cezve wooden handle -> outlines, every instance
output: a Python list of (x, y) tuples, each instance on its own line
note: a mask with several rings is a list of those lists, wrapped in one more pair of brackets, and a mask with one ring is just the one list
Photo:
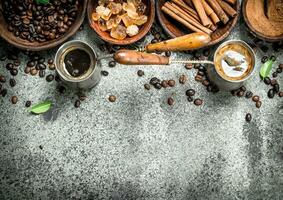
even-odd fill
[(128, 65), (165, 65), (169, 64), (169, 58), (164, 56), (161, 56), (153, 54), (139, 52), (131, 50), (118, 50), (114, 55), (114, 60), (119, 63), (121, 64)]
[(153, 44), (150, 44), (145, 47), (146, 51), (149, 52), (153, 52), (158, 51), (162, 52), (167, 51), (182, 51), (191, 50), (203, 47), (207, 45), (211, 40), (211, 38), (208, 34), (202, 33), (192, 33), (183, 36)]

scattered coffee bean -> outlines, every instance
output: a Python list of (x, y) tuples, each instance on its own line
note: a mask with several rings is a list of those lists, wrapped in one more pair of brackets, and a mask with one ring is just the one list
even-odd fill
[(88, 97), (84, 94), (79, 94), (78, 96), (80, 101), (85, 101), (87, 98)]
[(168, 82), (165, 80), (164, 79), (161, 83), (162, 87), (165, 88), (169, 87)]
[(74, 106), (76, 107), (74, 108), (79, 108), (81, 104), (81, 101), (80, 100), (76, 100)]
[(253, 94), (251, 91), (247, 91), (245, 96), (247, 99), (252, 98)]
[(169, 97), (167, 101), (168, 105), (172, 106), (174, 103), (174, 99), (171, 97)]
[(168, 84), (170, 87), (174, 87), (175, 85), (175, 81), (174, 80), (170, 80), (169, 79)]
[(18, 72), (18, 71), (19, 70), (14, 68), (10, 70), (10, 74), (13, 76), (17, 76)]
[(257, 101), (256, 103), (256, 107), (259, 108), (261, 107), (262, 103), (261, 101)]
[(205, 75), (203, 71), (198, 71), (197, 75), (202, 76), (204, 76)]
[(49, 67), (50, 70), (55, 70), (56, 66), (55, 68), (55, 64), (50, 64)]
[(41, 149), (42, 151), (43, 147), (42, 145), (41, 145), (39, 145), (39, 149)]
[(31, 101), (26, 101), (25, 106), (26, 108), (27, 106), (27, 108), (31, 106), (32, 102), (31, 104)]
[(14, 64), (11, 63), (7, 63), (6, 66), (7, 71), (8, 70), (12, 70), (14, 68)]
[(265, 63), (268, 59), (268, 57), (267, 56), (263, 56), (261, 60), (262, 63)]
[(31, 69), (30, 73), (33, 77), (34, 76), (38, 73), (38, 70), (34, 68), (32, 69)]
[(283, 97), (283, 91), (280, 91), (278, 94), (279, 97)]
[(114, 61), (110, 61), (108, 65), (108, 66), (112, 68), (116, 66), (116, 62)]
[(59, 85), (57, 88), (57, 91), (61, 94), (65, 93), (66, 89), (63, 85)]
[(1, 90), (0, 93), (2, 96), (3, 97), (5, 97), (6, 96), (8, 92), (7, 89), (6, 90), (5, 88)]
[(24, 70), (25, 73), (28, 74), (30, 73), (31, 69), (31, 68), (27, 66)]
[(154, 77), (150, 79), (150, 83), (151, 85), (155, 85), (155, 84), (160, 82), (160, 80), (158, 78)]
[(40, 70), (39, 73), (39, 77), (43, 78), (45, 75), (45, 70)]
[(54, 62), (54, 60), (50, 58), (51, 59), (47, 59), (49, 60), (47, 61), (49, 65), (52, 65)]
[(220, 91), (218, 87), (215, 85), (213, 85), (212, 88), (212, 93), (218, 93)]
[(265, 77), (264, 79), (264, 83), (267, 85), (270, 85), (271, 83), (271, 81), (269, 77)]
[(275, 94), (274, 90), (272, 89), (271, 88), (268, 92), (268, 97), (270, 98), (274, 98)]
[(198, 63), (197, 63), (195, 64), (194, 65), (194, 69), (199, 69), (200, 66), (202, 66)]
[(159, 41), (155, 38), (151, 40), (152, 45), (153, 44), (158, 42)]
[(231, 93), (233, 96), (236, 96), (238, 92), (238, 90), (232, 90)]
[(140, 70), (138, 70), (137, 75), (140, 77), (144, 76), (144, 71)]
[(272, 55), (270, 58), (273, 62), (276, 61), (277, 57), (276, 59), (276, 56)]
[(194, 65), (190, 63), (189, 63), (185, 65), (185, 68), (189, 70), (195, 67), (194, 66)]
[(195, 105), (198, 106), (202, 105), (203, 104), (203, 100), (199, 99), (195, 99), (194, 102)]
[(247, 87), (243, 86), (239, 89), (241, 90), (245, 92), (246, 92), (246, 88)]
[(179, 83), (181, 84), (185, 84), (187, 80), (187, 76), (183, 74), (183, 76), (182, 74), (179, 78)]
[(239, 90), (237, 93), (238, 98), (239, 97), (243, 97), (245, 94), (246, 93), (242, 90)]
[(14, 61), (14, 65), (16, 66), (20, 66), (21, 62), (19, 59), (18, 59)]
[(171, 56), (171, 52), (170, 51), (166, 51), (165, 54), (166, 57), (170, 57)]
[(191, 96), (188, 96), (187, 98), (188, 102), (193, 102), (194, 100), (195, 99)]
[(11, 99), (12, 104), (16, 104), (18, 101), (18, 97), (16, 96), (12, 96)]
[(54, 79), (54, 75), (50, 74), (46, 76), (46, 81), (48, 82), (52, 82)]
[(112, 95), (110, 95), (108, 99), (109, 99), (110, 102), (115, 102), (117, 98), (116, 96)]
[(245, 117), (245, 119), (248, 123), (249, 122), (252, 120), (252, 115), (249, 113), (247, 113)]
[(252, 99), (254, 102), (258, 102), (260, 99), (261, 98), (257, 95), (254, 95), (252, 98)]
[(11, 87), (15, 87), (16, 85), (16, 80), (15, 79), (11, 79), (10, 78), (9, 83)]
[(189, 96), (194, 96), (195, 94), (196, 93), (194, 89), (189, 89), (186, 91), (186, 95)]
[(274, 92), (277, 93), (279, 92), (280, 88), (279, 84), (275, 84), (273, 87)]
[(281, 64), (279, 64), (278, 68), (282, 69), (283, 71), (283, 63)]
[(195, 81), (200, 82), (201, 82), (203, 81), (203, 77), (199, 75), (195, 76)]
[(37, 64), (33, 61), (29, 61), (27, 64), (27, 66), (31, 68), (35, 66)]
[(276, 79), (272, 79), (271, 82), (271, 86), (273, 86), (279, 83), (277, 81)]
[(150, 90), (150, 85), (148, 84), (144, 84), (144, 88), (147, 90)]
[(108, 76), (109, 74), (109, 72), (107, 71), (103, 71), (105, 70), (101, 71), (101, 74), (104, 76)]
[(1, 75), (0, 76), (0, 81), (1, 83), (5, 83), (6, 81), (6, 80), (5, 76)]
[(272, 74), (273, 78), (276, 78), (278, 76), (277, 72), (273, 72)]
[(154, 83), (154, 87), (159, 90), (160, 88), (161, 90), (162, 86), (160, 83), (156, 83), (155, 85)]
[(210, 83), (208, 80), (203, 80), (202, 84), (207, 87)]
[(282, 73), (283, 69), (282, 71), (282, 68), (277, 68), (276, 71), (278, 74)]

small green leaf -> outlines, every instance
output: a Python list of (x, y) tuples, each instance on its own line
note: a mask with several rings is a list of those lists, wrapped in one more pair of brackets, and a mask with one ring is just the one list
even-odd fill
[(263, 80), (264, 78), (269, 76), (274, 62), (273, 60), (269, 59), (269, 60), (265, 62), (262, 66), (260, 70), (260, 75)]
[(49, 2), (49, 0), (36, 0), (36, 3), (39, 4), (48, 4)]
[(40, 103), (34, 106), (30, 109), (30, 112), (36, 114), (41, 114), (46, 112), (51, 108), (52, 102), (50, 101), (46, 101), (41, 103)]

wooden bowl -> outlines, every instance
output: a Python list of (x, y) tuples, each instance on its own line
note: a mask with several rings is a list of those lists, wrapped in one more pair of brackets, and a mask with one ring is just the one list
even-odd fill
[(138, 34), (132, 37), (129, 37), (129, 36), (122, 40), (119, 40), (111, 37), (109, 32), (106, 32), (99, 29), (98, 23), (92, 20), (92, 14), (98, 4), (98, 0), (89, 0), (87, 11), (89, 24), (96, 33), (98, 37), (107, 42), (112, 44), (121, 45), (128, 45), (136, 42), (141, 39), (148, 33), (152, 26), (155, 18), (155, 0), (142, 0), (145, 5), (147, 6), (145, 15), (148, 16), (148, 20), (146, 23), (139, 27), (140, 29)]
[[(38, 51), (50, 49), (59, 45), (66, 41), (68, 39), (75, 34), (80, 27), (84, 20), (85, 15), (86, 11), (87, 1), (89, 0), (81, 0), (81, 4), (79, 5), (79, 9), (77, 18), (71, 27), (65, 34), (56, 39), (49, 41), (44, 42), (40, 42), (34, 41), (36, 42), (30, 42), (27, 40), (21, 39), (20, 37), (16, 37), (13, 33), (7, 30), (7, 26), (8, 26), (2, 14), (1, 9), (0, 10), (0, 36), (4, 39), (9, 43), (17, 48), (32, 51)], [(1, 4), (1, 0), (0, 0), (0, 4)]]
[(248, 0), (243, 0), (242, 3), (242, 11), (244, 18), (244, 20), (249, 29), (250, 33), (251, 33), (256, 37), (261, 38), (259, 39), (264, 40), (270, 42), (276, 42), (283, 41), (283, 34), (279, 36), (273, 37), (265, 35), (262, 33), (257, 31), (252, 25), (248, 19), (247, 15), (247, 11), (246, 7)]
[[(190, 33), (188, 29), (184, 26), (169, 16), (163, 13), (162, 9), (161, 8), (167, 0), (156, 0), (156, 4), (157, 16), (159, 21), (165, 32), (169, 37), (173, 38), (185, 35), (186, 34)], [(206, 47), (214, 45), (224, 40), (230, 33), (235, 26), (239, 18), (240, 8), (240, 4), (239, 0), (236, 1), (238, 2), (234, 5), (234, 9), (238, 12), (237, 16), (230, 20), (227, 24), (220, 27), (215, 31), (211, 34), (212, 41), (206, 46)]]

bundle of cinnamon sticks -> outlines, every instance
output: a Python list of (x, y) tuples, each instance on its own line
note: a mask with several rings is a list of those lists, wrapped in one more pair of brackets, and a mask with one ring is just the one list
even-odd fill
[(237, 0), (170, 0), (165, 3), (162, 7), (162, 11), (174, 19), (182, 24), (193, 32), (201, 32), (206, 33), (210, 35), (222, 24), (227, 24), (231, 18), (233, 18), (237, 15), (237, 11), (233, 7)]

